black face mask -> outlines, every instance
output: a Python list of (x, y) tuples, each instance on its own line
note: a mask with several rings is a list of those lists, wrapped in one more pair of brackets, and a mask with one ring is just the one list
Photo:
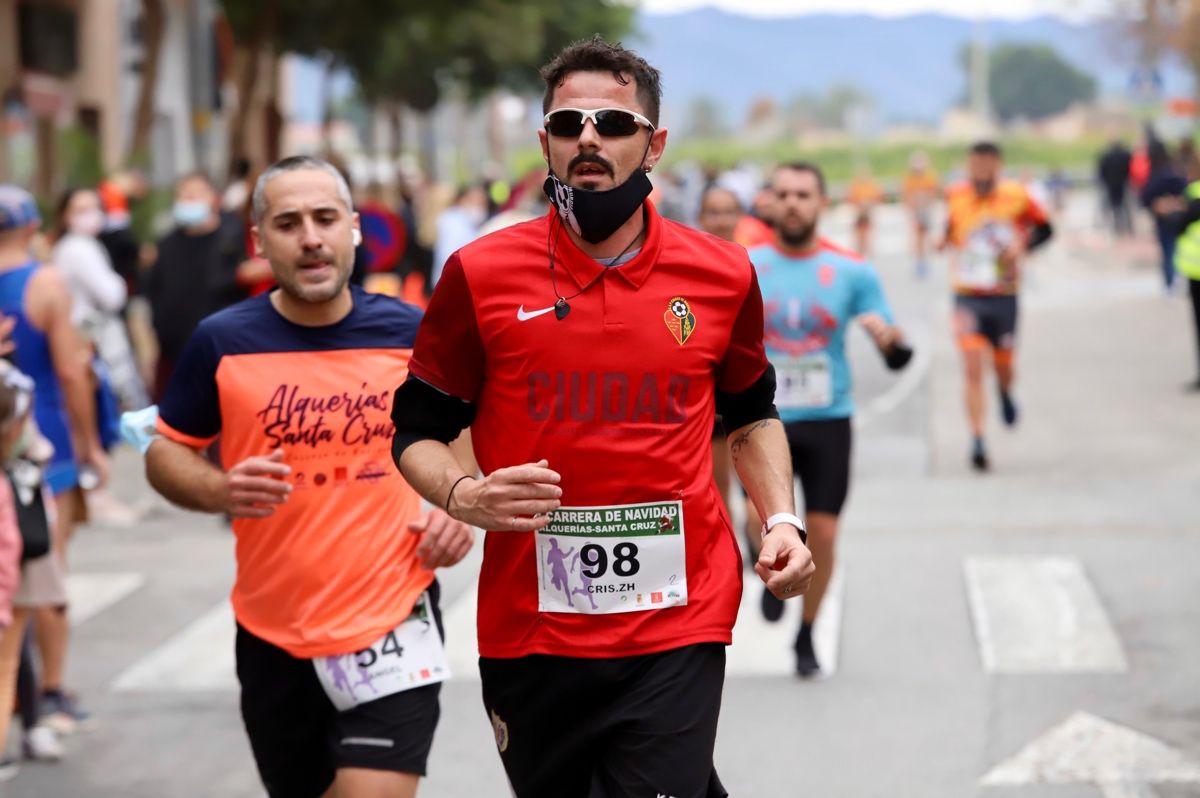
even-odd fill
[(609, 190), (599, 191), (575, 188), (564, 183), (551, 173), (545, 181), (543, 189), (550, 202), (557, 210), (563, 222), (586, 241), (595, 244), (607, 239), (639, 209), (652, 190), (652, 183), (642, 169), (637, 169), (625, 182)]
[(995, 187), (995, 181), (993, 180), (980, 181), (980, 180), (972, 181), (977, 195), (982, 197), (991, 194)]

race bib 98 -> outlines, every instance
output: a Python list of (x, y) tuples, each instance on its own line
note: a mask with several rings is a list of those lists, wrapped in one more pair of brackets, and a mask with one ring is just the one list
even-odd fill
[(602, 614), (642, 611), (687, 604), (687, 599), (682, 501), (674, 501), (591, 507), (562, 507), (554, 513), (552, 522), (536, 534), (539, 612)]

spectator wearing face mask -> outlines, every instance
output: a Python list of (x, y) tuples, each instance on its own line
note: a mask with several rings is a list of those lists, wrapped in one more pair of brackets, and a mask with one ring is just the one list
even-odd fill
[(441, 274), (442, 269), (449, 255), (477, 238), (482, 224), (486, 221), (488, 213), (488, 197), (482, 185), (469, 185), (459, 190), (452, 204), (437, 217), (432, 280), (435, 285)]
[(66, 280), (73, 299), (71, 318), (78, 329), (85, 330), (95, 317), (105, 314), (115, 314), (121, 311), (127, 298), (126, 283), (113, 269), (108, 253), (97, 238), (104, 228), (105, 216), (98, 194), (93, 189), (79, 188), (67, 191), (60, 200), (58, 207), (56, 237), (51, 259), (58, 267)]
[(177, 180), (172, 214), (176, 227), (158, 243), (158, 257), (146, 280), (146, 295), (150, 304), (154, 328), (159, 347), (159, 358), (155, 373), (155, 399), (161, 395), (185, 343), (203, 318), (246, 297), (248, 292), (237, 281), (238, 267), (245, 258), (243, 226), (235, 216), (220, 212), (220, 196), (210, 179), (202, 173), (192, 173)]

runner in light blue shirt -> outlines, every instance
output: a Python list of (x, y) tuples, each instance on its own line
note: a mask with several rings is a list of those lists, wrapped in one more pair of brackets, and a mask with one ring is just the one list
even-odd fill
[[(776, 371), (775, 403), (785, 427), (794, 474), (801, 482), (810, 548), (816, 568), (813, 583), (805, 595), (801, 626), (795, 644), (797, 674), (808, 679), (822, 673), (812, 645), (812, 628), (833, 571), (838, 521), (849, 487), (853, 400), (850, 368), (845, 355), (845, 334), (852, 321), (859, 323), (875, 341), (890, 368), (899, 369), (911, 358), (911, 350), (904, 344), (874, 270), (862, 258), (819, 237), (817, 229), (821, 213), (828, 205), (824, 178), (818, 166), (802, 162), (779, 167), (770, 179), (774, 199), (775, 243), (750, 250), (764, 301), (764, 340), (768, 357)], [(783, 602), (764, 592), (761, 609), (768, 620), (776, 621), (782, 616)], [(759, 528), (753, 507), (747, 506), (748, 530)]]

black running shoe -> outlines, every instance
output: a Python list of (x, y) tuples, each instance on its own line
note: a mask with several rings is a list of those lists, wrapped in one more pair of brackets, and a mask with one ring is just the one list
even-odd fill
[(811, 626), (802, 626), (795, 643), (794, 648), (796, 655), (796, 671), (799, 676), (806, 679), (817, 677), (822, 673), (814, 651), (811, 632)]
[(973, 444), (971, 455), (971, 464), (976, 471), (985, 472), (990, 469), (990, 463), (982, 439), (976, 439)]
[(1009, 393), (1001, 391), (999, 396), (1002, 416), (1005, 425), (1011, 427), (1016, 425), (1019, 414), (1018, 408), (1015, 402)]
[(761, 609), (763, 617), (769, 622), (773, 623), (780, 620), (784, 611), (784, 602), (764, 587), (761, 599)]

